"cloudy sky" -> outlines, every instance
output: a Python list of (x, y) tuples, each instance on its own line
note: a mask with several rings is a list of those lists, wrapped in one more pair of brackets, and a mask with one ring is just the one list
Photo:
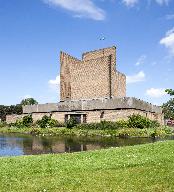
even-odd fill
[(0, 99), (0, 104), (6, 105), (19, 103), (24, 98), (33, 97), (41, 103), (56, 102), (60, 99), (58, 90), (60, 81), (59, 78), (59, 55), (60, 49), (81, 59), (81, 53), (95, 49), (116, 45), (117, 47), (117, 69), (127, 75), (127, 96), (134, 96), (159, 105), (169, 99), (165, 94), (164, 90), (167, 88), (174, 88), (174, 0), (73, 0), (18, 0), (8, 1), (0, 0)]

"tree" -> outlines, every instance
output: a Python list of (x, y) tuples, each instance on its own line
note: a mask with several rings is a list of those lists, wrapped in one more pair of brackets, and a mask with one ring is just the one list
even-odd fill
[(164, 115), (165, 119), (174, 119), (174, 98), (171, 98), (170, 100), (162, 105)]
[(34, 105), (39, 103), (33, 98), (26, 98), (28, 99), (23, 99), (20, 104), (25, 106), (26, 105)]
[(174, 90), (170, 89), (166, 89), (165, 92), (171, 96), (174, 96)]
[(0, 119), (3, 121), (7, 120), (6, 119), (6, 115), (17, 114), (19, 115), (22, 114), (22, 105), (18, 104), (17, 105), (13, 105), (9, 106), (0, 105)]
[[(170, 100), (162, 105), (164, 116), (166, 119), (174, 119), (174, 98), (171, 98)], [(170, 95), (170, 96), (174, 96), (174, 90), (172, 89), (167, 89), (164, 91)]]

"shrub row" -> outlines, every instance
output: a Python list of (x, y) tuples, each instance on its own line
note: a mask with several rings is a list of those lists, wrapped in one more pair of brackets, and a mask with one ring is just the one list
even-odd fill
[(16, 122), (11, 124), (11, 126), (22, 127), (31, 127), (33, 126), (43, 128), (62, 127), (66, 127), (70, 129), (71, 129), (74, 127), (78, 128), (79, 129), (84, 129), (103, 130), (112, 130), (125, 128), (136, 128), (140, 129), (149, 128), (155, 128), (160, 126), (160, 125), (157, 121), (153, 121), (147, 118), (140, 115), (133, 115), (129, 116), (127, 121), (123, 120), (118, 121), (114, 122), (107, 121), (103, 121), (99, 123), (98, 123), (78, 124), (76, 120), (74, 118), (70, 118), (65, 124), (63, 124), (54, 119), (53, 119), (49, 116), (43, 116), (42, 119), (37, 121), (33, 124), (33, 120), (31, 115), (27, 115), (29, 116), (24, 116), (21, 120), (17, 120)]
[(88, 129), (101, 130), (105, 130), (109, 129), (112, 130), (126, 128), (136, 128), (140, 129), (149, 128), (155, 128), (160, 126), (160, 125), (157, 121), (153, 121), (147, 118), (140, 115), (133, 115), (129, 116), (127, 121), (123, 120), (121, 120), (114, 122), (107, 121), (103, 121), (99, 123), (95, 123), (81, 124), (76, 125), (76, 128), (81, 129)]
[(27, 115), (29, 116), (24, 116), (21, 120), (17, 120), (15, 123), (11, 123), (10, 126), (19, 127), (17, 128), (26, 127), (35, 127), (46, 128), (59, 127), (63, 127), (66, 125), (64, 124), (63, 124), (54, 119), (50, 119), (52, 118), (49, 116), (43, 116), (41, 120), (37, 120), (34, 124), (33, 121), (33, 119), (31, 115)]

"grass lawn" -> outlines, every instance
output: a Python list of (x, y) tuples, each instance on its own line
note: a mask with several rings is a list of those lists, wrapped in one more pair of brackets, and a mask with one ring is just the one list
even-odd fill
[(0, 192), (29, 192), (38, 191), (47, 192), (54, 191), (58, 192), (65, 191), (83, 191), (94, 192), (92, 191), (107, 192), (111, 191), (118, 192), (143, 192), (147, 191), (152, 192), (174, 192), (174, 141), (166, 141), (152, 144), (139, 145), (135, 146), (118, 148), (113, 148), (105, 150), (67, 154), (28, 156), (12, 157), (4, 157), (0, 158)]

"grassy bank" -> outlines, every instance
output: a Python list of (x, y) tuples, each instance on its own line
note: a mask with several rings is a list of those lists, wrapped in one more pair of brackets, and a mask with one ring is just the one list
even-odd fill
[(0, 133), (21, 133), (37, 135), (52, 135), (63, 136), (61, 135), (68, 136), (93, 136), (112, 137), (110, 136), (117, 137), (153, 137), (157, 136), (161, 137), (173, 134), (171, 128), (163, 126), (164, 127), (154, 128), (143, 129), (133, 128), (124, 128), (112, 130), (113, 129), (107, 129), (103, 130), (97, 129), (98, 130), (88, 129), (82, 129), (76, 128), (70, 129), (62, 127), (60, 128), (41, 128), (25, 127), (21, 128), (15, 127), (4, 127), (0, 128)]
[(96, 191), (104, 192), (108, 191), (131, 192), (129, 191), (137, 192), (141, 191), (146, 192), (174, 192), (174, 154), (173, 150), (174, 146), (174, 141), (168, 141), (164, 142), (158, 142), (158, 143), (135, 146), (119, 148), (113, 148), (105, 150), (77, 153), (71, 154), (51, 155), (26, 156), (7, 158), (0, 158), (0, 171), (1, 175), (0, 180), (0, 192), (14, 192), (18, 191), (23, 192), (46, 191), (44, 192), (78, 191), (87, 191), (91, 192)]

